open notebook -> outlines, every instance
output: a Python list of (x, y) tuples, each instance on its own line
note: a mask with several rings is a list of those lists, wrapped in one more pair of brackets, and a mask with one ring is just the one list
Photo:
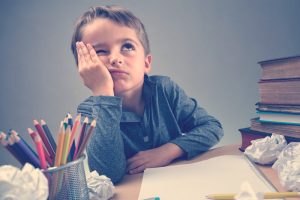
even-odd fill
[(255, 191), (268, 192), (274, 192), (275, 190), (269, 182), (263, 178), (263, 177), (246, 157), (242, 156), (228, 155), (224, 155), (195, 163), (157, 168), (153, 168), (145, 170), (139, 196), (139, 200), (146, 199), (152, 197), (160, 197), (161, 200), (206, 200), (205, 196), (209, 194), (224, 193), (237, 193), (240, 189), (241, 184), (245, 181), (248, 181)]

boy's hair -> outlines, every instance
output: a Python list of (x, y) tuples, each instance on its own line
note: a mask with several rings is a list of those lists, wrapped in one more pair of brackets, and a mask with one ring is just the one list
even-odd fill
[(76, 42), (82, 40), (82, 28), (94, 20), (100, 18), (108, 19), (118, 24), (131, 28), (135, 30), (139, 40), (143, 46), (145, 55), (148, 55), (150, 52), (149, 42), (147, 34), (145, 28), (143, 24), (133, 13), (126, 9), (116, 6), (98, 6), (96, 7), (92, 7), (82, 15), (76, 23), (74, 32), (72, 38), (71, 45), (71, 49), (75, 58), (76, 63), (78, 66), (78, 62), (76, 46)]

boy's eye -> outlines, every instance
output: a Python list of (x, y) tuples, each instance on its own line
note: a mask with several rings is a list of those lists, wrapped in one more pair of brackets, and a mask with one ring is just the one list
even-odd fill
[(122, 50), (127, 51), (131, 51), (135, 50), (133, 45), (130, 43), (126, 43), (122, 46)]
[(104, 55), (108, 53), (108, 51), (103, 49), (98, 49), (100, 50), (96, 50), (96, 54), (99, 55)]

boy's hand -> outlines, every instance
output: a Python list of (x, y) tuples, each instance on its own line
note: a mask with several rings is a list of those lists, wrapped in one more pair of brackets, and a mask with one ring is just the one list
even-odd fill
[(89, 44), (86, 45), (82, 42), (77, 42), (76, 44), (78, 59), (78, 70), (81, 77), (84, 83), (84, 85), (88, 87), (92, 92), (94, 96), (104, 95), (107, 96), (114, 96), (113, 85), (113, 81), (111, 76), (107, 68), (103, 63), (98, 57), (93, 47)]
[(134, 156), (127, 160), (127, 172), (130, 174), (134, 174), (142, 172), (147, 168), (159, 167), (168, 165), (171, 161), (183, 155), (183, 153), (184, 153), (182, 149), (176, 145), (172, 143), (167, 143), (167, 144), (160, 146), (160, 147), (144, 151), (141, 151), (134, 155)]

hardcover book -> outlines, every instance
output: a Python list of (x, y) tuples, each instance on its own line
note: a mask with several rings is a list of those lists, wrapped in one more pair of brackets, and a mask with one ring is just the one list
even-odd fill
[(294, 125), (283, 124), (271, 123), (264, 123), (259, 121), (259, 118), (254, 118), (252, 119), (251, 120), (251, 129), (256, 131), (260, 131), (270, 133), (274, 133), (289, 136), (293, 137), (300, 138), (300, 126)]
[[(271, 136), (272, 134), (265, 132), (261, 131), (257, 131), (253, 130), (249, 127), (245, 128), (243, 128), (239, 129), (242, 139), (241, 147), (239, 149), (242, 151), (244, 151), (247, 147), (251, 145), (251, 141), (254, 140), (266, 137), (267, 136)], [(293, 137), (287, 136), (285, 136), (287, 143), (294, 142), (300, 142), (300, 138)]]
[(263, 61), (259, 62), (260, 66), (261, 64), (262, 72), (261, 79), (263, 80), (276, 79), (289, 78), (293, 78), (300, 77), (300, 56), (291, 56), (293, 57), (288, 57)]
[(300, 114), (298, 113), (279, 112), (268, 111), (258, 111), (257, 113), (259, 116), (259, 121), (262, 122), (267, 122), (283, 124), (297, 125), (300, 126)]
[(266, 111), (281, 112), (298, 113), (300, 114), (300, 105), (296, 105), (282, 104), (266, 104), (259, 102), (257, 104), (256, 102), (257, 110), (260, 111)]
[(258, 82), (259, 87), (260, 101), (261, 103), (268, 104), (284, 104), (299, 105), (300, 103), (300, 78), (294, 78), (292, 79), (286, 79), (266, 80), (262, 80)]

